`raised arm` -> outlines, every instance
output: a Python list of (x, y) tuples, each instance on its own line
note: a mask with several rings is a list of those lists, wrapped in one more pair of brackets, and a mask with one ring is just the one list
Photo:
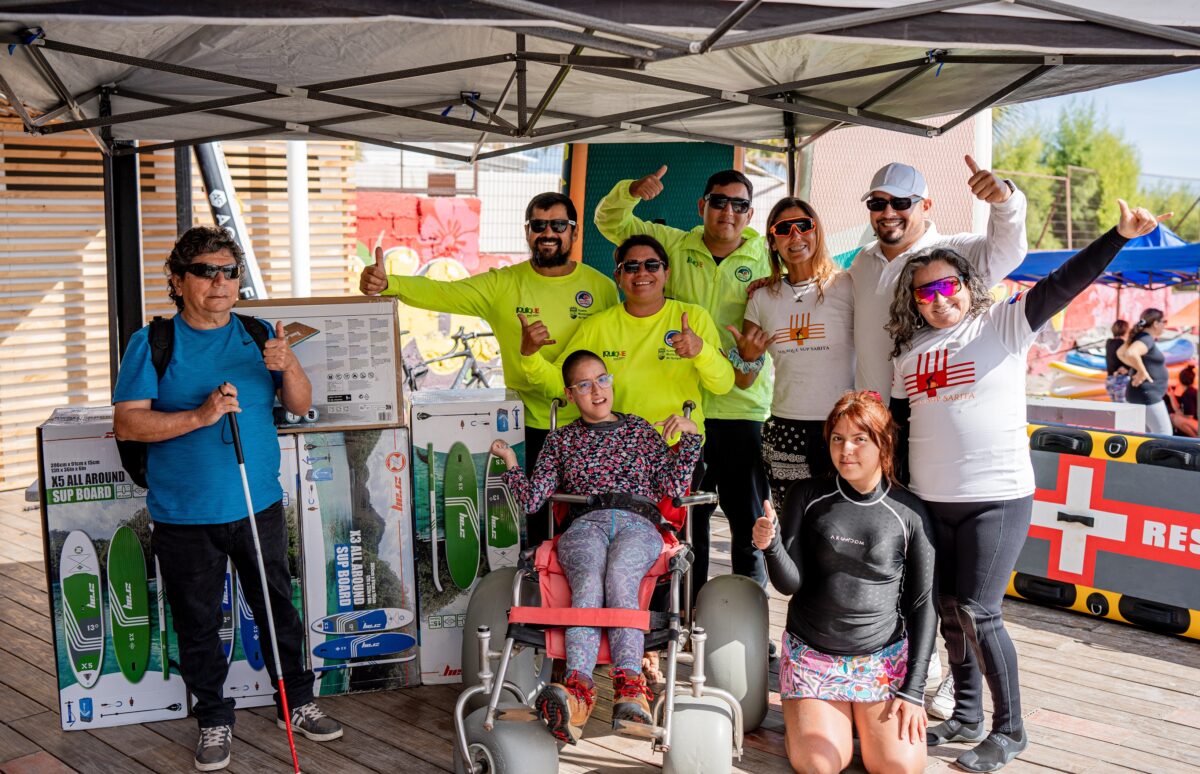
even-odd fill
[(383, 266), (383, 253), (381, 248), (375, 248), (375, 264), (365, 267), (360, 277), (360, 290), (367, 295), (395, 296), (409, 306), (441, 312), (486, 317), (491, 307), (491, 301), (495, 293), (495, 279), (491, 271), (486, 272), (456, 281), (440, 281), (422, 277), (387, 275)]
[(755, 527), (755, 546), (761, 548), (763, 543), (758, 540), (762, 527), (769, 523), (774, 526), (770, 531), (770, 542), (762, 549), (772, 585), (784, 596), (793, 595), (799, 591), (803, 582), (802, 549), (799, 538), (801, 526), (808, 500), (803, 494), (804, 486), (792, 486), (783, 504), (784, 520), (781, 524), (770, 501), (764, 501), (764, 516), (757, 520)]
[(639, 234), (648, 234), (660, 242), (669, 254), (675, 254), (675, 247), (686, 236), (687, 232), (661, 224), (645, 221), (634, 215), (633, 209), (640, 201), (654, 198), (665, 188), (661, 180), (668, 170), (664, 164), (658, 171), (637, 180), (622, 180), (598, 203), (594, 215), (594, 223), (602, 235), (614, 244), (619, 244), (631, 236)]
[(1025, 307), (1025, 315), (1031, 329), (1036, 331), (1099, 277), (1113, 260), (1128, 240), (1150, 233), (1161, 221), (1171, 217), (1173, 213), (1167, 213), (1156, 217), (1144, 208), (1131, 209), (1123, 200), (1118, 199), (1121, 215), (1118, 225), (1069, 258), (1060, 266), (1037, 283), (1029, 292)]

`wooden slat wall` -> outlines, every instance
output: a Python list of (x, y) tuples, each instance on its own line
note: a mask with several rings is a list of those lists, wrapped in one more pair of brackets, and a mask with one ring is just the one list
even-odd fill
[[(107, 403), (110, 399), (107, 316), (107, 288), (101, 156), (88, 138), (57, 136), (39, 138), (24, 134), (18, 121), (0, 118), (0, 474), (0, 489), (23, 487), (36, 477), (35, 429), (55, 407)], [(352, 170), (357, 150), (352, 143), (309, 143), (310, 245), (313, 295), (346, 295), (356, 286), (359, 262), (354, 253), (355, 203)], [(222, 145), (270, 297), (285, 297), (291, 293), (285, 145), (279, 141)], [(173, 155), (168, 152), (141, 156), (144, 280), (147, 316), (172, 313), (161, 266), (176, 237)], [(195, 223), (211, 223), (198, 171), (193, 176)]]

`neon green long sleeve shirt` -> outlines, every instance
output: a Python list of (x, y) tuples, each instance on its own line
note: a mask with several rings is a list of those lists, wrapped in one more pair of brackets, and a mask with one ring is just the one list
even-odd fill
[[(594, 224), (608, 240), (617, 245), (634, 234), (648, 234), (661, 242), (670, 258), (671, 275), (666, 287), (667, 295), (686, 302), (696, 304), (707, 310), (715, 323), (720, 347), (726, 351), (735, 346), (732, 336), (724, 327), (729, 324), (741, 331), (747, 302), (746, 287), (755, 279), (771, 275), (766, 238), (752, 229), (743, 230), (744, 244), (719, 262), (715, 260), (703, 240), (703, 225), (686, 231), (641, 220), (632, 212), (641, 199), (628, 193), (632, 180), (622, 180), (596, 205)], [(708, 418), (763, 420), (769, 415), (773, 386), (771, 370), (765, 368), (750, 388), (733, 390), (724, 394), (711, 393), (704, 396), (704, 412)]]
[[(458, 281), (446, 282), (427, 278), (389, 275), (388, 286), (382, 295), (397, 296), (404, 303), (418, 308), (480, 317), (489, 324), (499, 343), (506, 385), (520, 395), (525, 405), (527, 425), (539, 429), (549, 429), (549, 402), (541, 390), (529, 382), (521, 365), (521, 325), (517, 313), (523, 313), (530, 322), (543, 321), (555, 343), (541, 350), (552, 358), (562, 352), (583, 320), (618, 303), (617, 289), (612, 280), (589, 266), (578, 263), (570, 274), (559, 277), (548, 277), (537, 273), (528, 260), (515, 265), (493, 270)], [(578, 415), (573, 403), (564, 410), (559, 419), (569, 421)]]
[[(689, 399), (697, 404), (692, 417), (703, 434), (705, 414), (702, 393), (717, 395), (730, 392), (734, 383), (734, 371), (728, 359), (719, 351), (716, 327), (708, 313), (697, 305), (667, 299), (663, 309), (650, 317), (633, 317), (620, 305), (609, 308), (584, 321), (567, 344), (552, 361), (543, 355), (547, 349), (521, 360), (529, 381), (540, 386), (546, 398), (561, 395), (564, 389), (561, 367), (567, 356), (584, 348), (601, 356), (609, 373), (614, 376), (614, 410), (636, 414), (653, 423), (682, 412), (683, 403)], [(694, 358), (681, 358), (667, 342), (669, 336), (680, 331), (683, 313), (688, 313), (688, 325), (705, 342), (701, 352)]]

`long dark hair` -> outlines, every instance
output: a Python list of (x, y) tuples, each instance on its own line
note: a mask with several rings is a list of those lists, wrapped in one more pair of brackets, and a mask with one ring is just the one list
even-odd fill
[(781, 217), (783, 212), (791, 208), (800, 209), (813, 221), (817, 238), (815, 249), (812, 258), (812, 275), (817, 285), (818, 301), (823, 301), (823, 288), (838, 270), (828, 253), (823, 226), (813, 206), (806, 201), (796, 197), (784, 197), (775, 204), (767, 218), (768, 230), (767, 239), (771, 269), (769, 291), (777, 295), (781, 288), (781, 279), (786, 270), (786, 265), (776, 246), (775, 235), (769, 230)]
[(914, 297), (913, 278), (917, 270), (939, 260), (951, 265), (968, 290), (971, 298), (967, 316), (974, 317), (985, 312), (994, 302), (982, 276), (967, 259), (953, 249), (942, 247), (934, 247), (922, 251), (908, 259), (898, 279), (893, 300), (890, 307), (890, 320), (885, 328), (892, 335), (894, 343), (891, 357), (895, 359), (912, 340), (915, 334), (927, 324), (919, 310)]
[(1147, 308), (1142, 313), (1137, 322), (1131, 326), (1126, 334), (1126, 343), (1132, 343), (1138, 335), (1145, 332), (1155, 323), (1163, 320), (1164, 316), (1163, 311), (1155, 308)]

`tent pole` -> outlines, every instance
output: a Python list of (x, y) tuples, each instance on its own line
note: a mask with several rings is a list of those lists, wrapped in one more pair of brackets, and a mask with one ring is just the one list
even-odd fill
[(47, 125), (41, 128), (41, 134), (50, 134), (102, 127), (200, 112), (206, 112), (216, 109), (263, 102), (284, 98), (285, 95), (270, 93), (257, 93), (191, 103), (182, 103), (178, 106), (166, 107), (84, 119)]
[(590, 34), (590, 28), (586, 28), (584, 33), (553, 27), (501, 27), (505, 31), (567, 44), (600, 50), (619, 55), (626, 56), (639, 61), (653, 60), (656, 56), (656, 49), (638, 46), (607, 38), (601, 38)]
[(729, 14), (705, 39), (698, 44), (692, 43), (691, 53), (702, 54), (711, 49), (714, 44), (760, 5), (763, 0), (743, 0), (740, 5)]
[(970, 6), (987, 4), (992, 0), (932, 0), (886, 9), (877, 9), (843, 14), (811, 21), (743, 33), (717, 42), (712, 47), (713, 51), (778, 40), (803, 35), (838, 32), (856, 27), (893, 21)]
[[(524, 35), (516, 35), (516, 47), (518, 55), (515, 72), (517, 81), (517, 126), (522, 137), (527, 134), (528, 117), (527, 106), (527, 63), (522, 57), (526, 50), (526, 40)], [(501, 110), (505, 100), (501, 98)]]
[(526, 0), (476, 0), (477, 4), (498, 8), (545, 21), (550, 21), (588, 28), (621, 36), (633, 40), (684, 52), (690, 51), (691, 41), (638, 27), (608, 20), (603, 18), (548, 6)]
[[(131, 337), (144, 323), (143, 276), (140, 207), (140, 188), (138, 156), (107, 153), (102, 156), (104, 200), (109, 331), (110, 384), (115, 385), (121, 359)], [(99, 108), (102, 114), (111, 109), (108, 92), (101, 92)], [(112, 141), (109, 128), (104, 139), (114, 148), (134, 143)]]
[[(760, 96), (750, 92), (733, 92), (723, 89), (683, 83), (676, 81), (632, 72), (608, 70), (604, 68), (578, 67), (580, 71), (620, 80), (702, 95), (728, 102), (734, 107), (745, 105), (757, 105), (806, 115), (922, 136), (932, 136), (937, 130), (933, 127), (894, 117), (855, 109), (824, 100), (819, 101), (800, 95), (807, 104), (792, 104)], [(777, 92), (788, 91), (774, 85), (771, 90)]]
[(1010, 0), (1016, 4), (1110, 27), (1183, 44), (1192, 47), (1200, 48), (1200, 35), (1162, 25), (1151, 24), (1124, 16), (1117, 16), (1089, 9), (1084, 6), (1064, 3), (1053, 0)]
[(176, 206), (177, 236), (181, 235), (191, 227), (194, 219), (192, 201), (192, 150), (188, 147), (174, 148), (175, 197)]
[(990, 107), (997, 102), (1053, 69), (1056, 65), (1044, 64), (1027, 73), (1016, 80), (990, 95), (938, 128), (938, 134), (944, 134), (981, 111)]

